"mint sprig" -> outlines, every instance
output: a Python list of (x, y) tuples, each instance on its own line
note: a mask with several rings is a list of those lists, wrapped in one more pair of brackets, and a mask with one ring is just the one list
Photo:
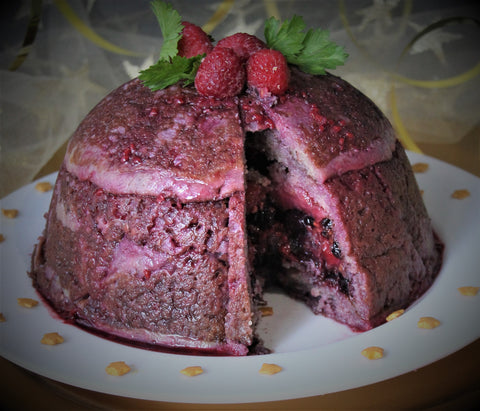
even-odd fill
[(178, 51), (178, 42), (182, 36), (181, 34), (183, 29), (181, 16), (170, 4), (159, 1), (152, 1), (151, 6), (152, 10), (156, 17), (162, 33), (163, 41), (159, 57), (159, 60), (167, 60), (177, 55)]
[[(326, 73), (325, 69), (331, 69), (344, 64), (348, 56), (342, 47), (329, 40), (329, 31), (320, 29), (305, 31), (306, 25), (302, 17), (295, 15), (290, 19), (282, 22), (272, 17), (266, 20), (264, 31), (267, 47), (280, 51), (286, 58), (289, 63), (296, 65), (302, 70), (308, 73), (317, 75)], [(192, 84), (204, 55), (200, 55), (190, 58), (178, 56), (178, 43), (182, 36), (183, 26), (180, 14), (169, 4), (159, 0), (152, 0), (151, 7), (158, 21), (162, 33), (163, 41), (158, 60), (155, 64), (140, 72), (139, 77), (143, 84), (154, 91), (163, 89), (180, 81), (185, 85)]]
[(303, 41), (306, 35), (303, 32), (306, 26), (302, 18), (298, 16), (294, 15), (291, 20), (287, 20), (282, 23), (273, 17), (268, 18), (265, 23), (264, 34), (268, 47), (280, 51), (288, 60), (293, 58), (303, 50)]
[(291, 20), (286, 20), (282, 23), (273, 17), (271, 17), (266, 21), (264, 33), (268, 48), (273, 48), (281, 52), (286, 58), (289, 63), (299, 66), (301, 70), (311, 74), (326, 74), (326, 69), (332, 69), (344, 64), (348, 56), (343, 47), (340, 46), (329, 40), (329, 31), (320, 29), (304, 31), (306, 27), (302, 17), (294, 15)]
[(161, 59), (156, 63), (148, 68), (142, 71), (139, 77), (143, 82), (147, 86), (153, 91), (161, 90), (182, 80), (184, 85), (188, 85), (193, 83), (201, 61), (204, 55), (200, 55), (190, 58), (183, 57), (176, 55), (169, 60)]
[(148, 87), (153, 91), (163, 89), (180, 81), (183, 80), (185, 85), (193, 83), (201, 61), (204, 55), (201, 55), (190, 58), (178, 56), (178, 43), (182, 36), (183, 25), (180, 14), (169, 4), (159, 0), (154, 0), (151, 4), (151, 8), (157, 19), (162, 33), (163, 41), (158, 61), (148, 68), (140, 72), (139, 77), (143, 84)]

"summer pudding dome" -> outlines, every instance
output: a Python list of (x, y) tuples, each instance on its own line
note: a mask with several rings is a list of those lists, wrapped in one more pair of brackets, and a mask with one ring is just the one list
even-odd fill
[[(362, 332), (383, 323), (389, 313), (408, 306), (427, 290), (440, 270), (443, 246), (434, 233), (406, 155), (387, 119), (369, 99), (343, 80), (324, 71), (343, 62), (346, 53), (336, 45), (330, 60), (332, 67), (319, 67), (299, 52), (292, 57), (281, 41), (286, 27), (304, 23), (298, 16), (282, 24), (271, 18), (266, 25), (266, 42), (242, 32), (221, 40), (215, 45), (199, 27), (183, 21), (169, 5), (156, 1), (154, 12), (177, 21), (178, 37), (172, 54), (164, 56), (171, 44), (163, 43), (160, 61), (105, 97), (83, 120), (71, 138), (55, 187), (44, 233), (35, 247), (30, 275), (36, 288), (62, 318), (123, 340), (178, 350), (233, 355), (264, 351), (255, 334), (264, 287), (273, 283), (281, 286), (286, 293), (305, 302), (315, 314), (323, 314)], [(304, 34), (298, 49), (309, 49), (315, 36)], [(166, 81), (166, 71), (177, 73)]]

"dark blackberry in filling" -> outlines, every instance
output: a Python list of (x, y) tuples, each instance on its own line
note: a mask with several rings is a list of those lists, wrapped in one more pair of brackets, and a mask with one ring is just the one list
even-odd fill
[(333, 241), (333, 243), (331, 247), (331, 251), (333, 255), (337, 258), (341, 258), (341, 251), (339, 246), (337, 242), (335, 241)]
[(339, 291), (347, 296), (350, 294), (350, 281), (343, 276), (339, 271), (332, 270), (324, 271), (323, 276), (324, 281), (335, 287), (337, 287)]

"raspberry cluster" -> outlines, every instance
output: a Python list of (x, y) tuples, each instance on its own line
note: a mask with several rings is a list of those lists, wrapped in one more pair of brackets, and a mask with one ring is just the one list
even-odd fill
[(277, 50), (269, 49), (263, 41), (252, 35), (245, 33), (237, 33), (222, 39), (214, 47), (211, 39), (199, 26), (186, 22), (182, 22), (184, 27), (178, 49), (181, 56), (190, 57), (200, 54), (206, 54), (199, 67), (195, 79), (195, 87), (200, 94), (219, 98), (223, 98), (238, 95), (246, 86), (256, 90), (261, 97), (272, 95), (283, 95), (287, 89), (290, 75), (288, 65), (285, 56)]

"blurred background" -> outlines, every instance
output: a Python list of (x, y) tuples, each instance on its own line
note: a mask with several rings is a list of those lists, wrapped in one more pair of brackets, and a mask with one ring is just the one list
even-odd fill
[[(272, 15), (282, 20), (290, 18), (295, 14), (303, 16), (308, 27), (328, 29), (332, 39), (345, 47), (350, 56), (346, 65), (331, 72), (345, 78), (377, 103), (390, 119), (407, 149), (424, 152), (460, 166), (480, 176), (480, 12), (477, 1), (445, 0), (325, 0), (321, 1), (293, 0), (257, 0), (179, 1), (171, 0), (173, 7), (187, 20), (201, 26), (217, 40), (236, 32), (246, 32), (263, 38), (264, 19)], [(55, 154), (61, 153), (66, 141), (89, 110), (110, 91), (125, 82), (156, 61), (162, 42), (160, 29), (147, 0), (128, 1), (110, 0), (20, 0), (1, 2), (0, 49), (0, 198), (32, 180)]]

